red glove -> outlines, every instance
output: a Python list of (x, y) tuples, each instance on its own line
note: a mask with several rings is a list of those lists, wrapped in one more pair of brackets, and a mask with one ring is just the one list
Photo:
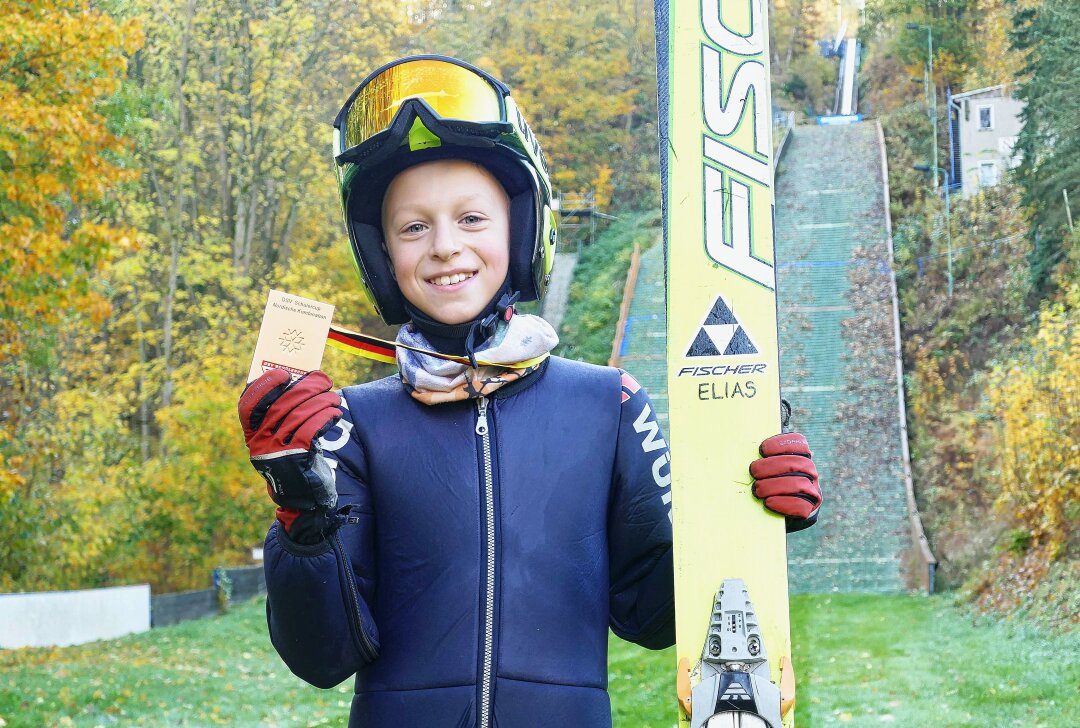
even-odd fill
[(766, 508), (786, 517), (788, 533), (814, 525), (822, 500), (817, 471), (806, 438), (797, 432), (772, 436), (761, 443), (760, 452), (763, 457), (753, 462), (749, 469), (754, 481), (752, 492), (754, 496), (763, 500)]
[(338, 499), (333, 474), (322, 455), (316, 440), (333, 426), (342, 415), (340, 394), (330, 391), (333, 385), (328, 376), (320, 371), (314, 371), (293, 381), (288, 373), (274, 368), (250, 383), (239, 400), (238, 410), (253, 467), (266, 479), (268, 493), (273, 501), (287, 510), (304, 511), (333, 508)]

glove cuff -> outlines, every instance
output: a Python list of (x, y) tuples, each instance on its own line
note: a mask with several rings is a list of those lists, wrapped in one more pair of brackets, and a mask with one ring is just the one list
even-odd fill
[(314, 557), (332, 551), (332, 545), (330, 541), (324, 538), (312, 544), (299, 543), (290, 536), (282, 522), (278, 521), (271, 527), (271, 532), (287, 553), (300, 557)]
[(319, 544), (324, 541), (333, 529), (334, 522), (331, 515), (324, 509), (317, 509), (310, 511), (301, 511), (279, 507), (276, 512), (277, 519), (286, 535), (293, 543), (306, 546), (311, 546)]
[(806, 518), (800, 518), (793, 516), (785, 516), (785, 521), (786, 533), (794, 533), (808, 528), (814, 525), (817, 521), (820, 507), (812, 513)]

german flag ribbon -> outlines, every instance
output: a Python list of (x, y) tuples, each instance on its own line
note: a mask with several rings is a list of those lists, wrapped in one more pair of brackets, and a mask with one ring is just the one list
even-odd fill
[[(399, 347), (432, 357), (471, 366), (469, 358), (464, 356), (452, 355), (412, 346), (356, 332), (331, 324), (327, 338), (327, 344), (337, 349), (366, 358), (390, 364), (396, 363), (396, 351)], [(525, 369), (535, 366), (548, 357), (548, 352), (540, 356), (520, 362), (508, 363), (486, 361), (478, 357), (476, 361), (479, 366), (493, 366), (514, 369)]]

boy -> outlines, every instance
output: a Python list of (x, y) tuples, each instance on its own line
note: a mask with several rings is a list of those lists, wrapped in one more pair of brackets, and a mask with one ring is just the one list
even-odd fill
[[(444, 57), (424, 56), (397, 60), (371, 74), (348, 99), (334, 125), (344, 217), (361, 280), (386, 323), (400, 324), (397, 355), (401, 375), (335, 392), (321, 371), (291, 382), (286, 372), (270, 371), (247, 387), (238, 405), (252, 459), (279, 508), (264, 549), (271, 640), (289, 667), (308, 682), (327, 689), (356, 674), (350, 726), (611, 726), (606, 680), (607, 629), (650, 649), (674, 643), (669, 476), (665, 447), (646, 394), (627, 373), (549, 356), (558, 338), (543, 318), (514, 313), (514, 302), (541, 298), (551, 266), (555, 238), (546, 165), (539, 146), (503, 84), (468, 64)], [(767, 440), (753, 468), (756, 495), (788, 518), (791, 531), (814, 523), (821, 499), (805, 438), (787, 435)]]

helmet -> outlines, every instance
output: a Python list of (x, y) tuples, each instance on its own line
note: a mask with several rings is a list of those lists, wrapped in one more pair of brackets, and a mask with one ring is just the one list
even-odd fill
[(555, 251), (556, 223), (551, 203), (552, 193), (545, 156), (505, 84), (470, 64), (446, 56), (424, 55), (402, 58), (380, 67), (361, 82), (340, 110), (334, 122), (334, 152), (342, 212), (349, 235), (351, 250), (363, 287), (386, 324), (403, 324), (411, 318), (391, 270), (381, 226), (381, 208), (387, 187), (398, 173), (419, 163), (441, 159), (465, 159), (483, 166), (503, 185), (510, 200), (510, 285), (526, 301), (540, 299), (549, 281)]

